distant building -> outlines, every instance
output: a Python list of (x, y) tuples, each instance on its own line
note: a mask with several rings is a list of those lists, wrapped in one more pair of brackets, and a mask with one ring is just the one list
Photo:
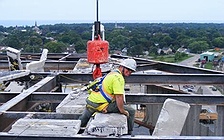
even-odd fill
[(67, 46), (67, 52), (70, 53), (77, 53), (76, 48), (75, 50), (75, 45), (73, 43), (71, 46), (70, 44), (68, 48)]
[(220, 48), (216, 47), (213, 49), (216, 51), (220, 51)]
[(210, 62), (214, 60), (215, 56), (216, 55), (212, 52), (205, 52), (200, 55), (200, 59), (201, 61), (204, 60), (207, 62)]
[(42, 31), (38, 28), (37, 23), (35, 20), (35, 25), (33, 29), (36, 33), (41, 34), (42, 34)]
[(54, 38), (52, 37), (45, 37), (45, 39), (49, 40), (54, 41)]
[(22, 29), (21, 32), (27, 32), (27, 30), (26, 29)]
[(123, 48), (121, 52), (122, 52), (122, 55), (127, 55), (127, 51), (128, 51), (126, 47), (124, 48)]
[(157, 51), (158, 54), (160, 54), (162, 50), (162, 49), (159, 48)]
[(115, 28), (118, 29), (124, 29), (125, 27), (124, 26), (120, 26), (116, 23), (118, 22), (115, 23)]
[(156, 53), (161, 54), (162, 50), (164, 54), (172, 54), (172, 49), (170, 48), (163, 47), (165, 48), (159, 49), (156, 51), (158, 52)]
[(0, 53), (2, 53), (2, 52), (7, 50), (5, 49), (9, 46), (0, 46)]
[(170, 48), (165, 47), (163, 48), (162, 49), (165, 54), (172, 54), (172, 49)]
[(114, 54), (121, 55), (122, 55), (122, 52), (118, 50), (114, 50)]
[(147, 56), (149, 55), (149, 51), (144, 51), (143, 54)]
[(178, 48), (177, 52), (183, 53), (187, 53), (186, 54), (190, 52), (189, 49), (181, 47), (182, 48)]
[(4, 35), (5, 37), (9, 35), (9, 33), (5, 32), (0, 32), (0, 34)]

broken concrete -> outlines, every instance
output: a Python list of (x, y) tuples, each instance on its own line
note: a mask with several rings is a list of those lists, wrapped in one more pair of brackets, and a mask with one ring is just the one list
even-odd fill
[(129, 133), (128, 132), (127, 123), (127, 119), (125, 115), (116, 113), (111, 113), (105, 114), (101, 113), (97, 113), (94, 117), (94, 118), (90, 120), (87, 126), (86, 131), (87, 134), (98, 136), (118, 136)]
[(15, 135), (22, 136), (51, 136), (70, 137), (74, 136), (78, 133), (80, 129), (81, 121), (79, 120), (63, 120), (45, 119), (26, 119), (22, 118), (24, 119), (20, 119), (13, 124), (12, 127), (12, 128), (8, 133)]
[[(93, 135), (96, 136), (117, 136), (125, 134), (127, 134), (128, 129), (127, 126), (127, 119), (125, 115), (114, 113), (107, 114), (97, 113), (92, 121), (90, 120), (86, 129), (87, 134)], [(85, 107), (86, 103), (86, 101), (85, 101), (88, 95), (88, 93), (86, 92), (80, 92), (76, 93), (71, 92), (71, 93), (67, 95), (65, 99), (56, 107), (56, 112), (58, 113), (69, 114), (82, 113)]]
[(33, 72), (44, 72), (44, 68), (45, 62), (47, 59), (48, 49), (43, 49), (42, 54), (39, 61), (33, 61), (31, 62), (26, 64), (26, 70), (29, 70)]
[(25, 85), (21, 85), (17, 83), (19, 82), (14, 81), (10, 82), (10, 84), (3, 90), (6, 92), (21, 92), (25, 89)]
[(86, 101), (85, 101), (88, 95), (88, 93), (84, 92), (76, 93), (70, 92), (70, 94), (68, 94), (62, 102), (56, 107), (56, 111), (57, 113), (68, 114), (73, 114), (77, 113), (78, 114), (82, 113), (85, 108), (86, 104)]
[(9, 66), (9, 70), (11, 71), (18, 70), (22, 70), (23, 68), (20, 57), (21, 53), (20, 50), (14, 49), (16, 48), (7, 47), (6, 50), (7, 52), (6, 53), (8, 58)]
[(153, 133), (152, 136), (178, 136), (180, 135), (186, 119), (190, 108), (190, 105), (186, 103), (172, 99), (167, 99), (164, 103), (158, 119)]

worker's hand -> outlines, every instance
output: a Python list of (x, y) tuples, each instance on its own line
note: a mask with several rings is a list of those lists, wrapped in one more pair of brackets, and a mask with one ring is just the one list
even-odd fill
[(125, 110), (123, 114), (127, 116), (128, 118), (129, 116), (129, 112)]

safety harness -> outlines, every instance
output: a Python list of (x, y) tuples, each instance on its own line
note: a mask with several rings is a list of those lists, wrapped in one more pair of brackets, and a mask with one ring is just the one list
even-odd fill
[(103, 81), (106, 76), (104, 76), (100, 82), (99, 85), (99, 90), (101, 94), (107, 101), (109, 104), (112, 100), (112, 98), (106, 93), (105, 92), (103, 89), (102, 84)]
[(90, 108), (97, 111), (104, 113), (108, 112), (107, 111), (106, 108), (107, 110), (107, 106), (110, 104), (107, 102), (105, 103), (104, 103), (95, 108), (95, 107), (92, 106), (88, 104), (85, 106), (88, 108)]
[[(100, 92), (100, 94), (108, 101), (105, 103), (100, 104), (97, 108), (96, 106), (96, 108), (88, 104), (87, 103), (86, 107), (89, 108), (102, 112), (106, 113), (107, 112), (106, 109), (109, 103), (111, 103), (113, 99), (107, 94), (103, 88), (102, 83), (104, 79), (106, 76), (105, 74), (103, 77), (99, 78), (93, 82), (96, 82), (92, 84), (89, 85), (92, 85), (88, 87), (88, 90), (91, 90), (92, 93), (92, 91), (95, 92)], [(117, 69), (115, 72), (119, 72)]]

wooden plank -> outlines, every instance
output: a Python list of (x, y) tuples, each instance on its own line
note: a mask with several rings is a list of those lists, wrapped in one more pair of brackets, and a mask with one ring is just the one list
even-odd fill
[(134, 119), (134, 122), (139, 125), (149, 129), (150, 134), (152, 135), (152, 134), (154, 130), (155, 126), (150, 123), (148, 123), (141, 121), (137, 119)]
[(200, 118), (199, 116), (200, 120), (217, 120), (218, 116), (217, 113), (200, 113)]

